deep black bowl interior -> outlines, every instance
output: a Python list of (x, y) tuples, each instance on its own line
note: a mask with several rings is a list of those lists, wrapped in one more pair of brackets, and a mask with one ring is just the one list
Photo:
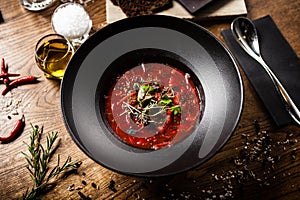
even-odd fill
[(198, 95), (201, 100), (200, 115), (199, 120), (196, 124), (197, 127), (201, 120), (202, 114), (205, 109), (205, 97), (201, 83), (196, 74), (194, 74), (194, 67), (186, 60), (178, 55), (171, 52), (165, 50), (148, 48), (142, 48), (144, 49), (139, 49), (126, 53), (115, 60), (106, 68), (102, 75), (97, 88), (96, 106), (96, 110), (98, 110), (98, 117), (99, 123), (105, 131), (106, 137), (109, 138), (112, 143), (127, 151), (142, 152), (148, 151), (137, 148), (133, 148), (132, 146), (125, 144), (115, 137), (114, 131), (110, 127), (109, 123), (107, 121), (105, 114), (105, 97), (109, 92), (111, 88), (110, 86), (114, 85), (117, 78), (124, 74), (128, 70), (143, 63), (157, 63), (166, 64), (170, 66), (175, 67), (181, 71), (190, 75), (190, 78), (196, 87), (198, 92)]
[[(100, 164), (110, 169), (124, 174), (149, 177), (169, 175), (185, 171), (197, 166), (211, 158), (228, 140), (236, 126), (240, 117), (243, 101), (243, 89), (241, 77), (234, 59), (222, 43), (212, 34), (197, 24), (184, 20), (172, 17), (153, 15), (124, 19), (109, 25), (94, 34), (79, 48), (69, 63), (61, 85), (61, 104), (64, 121), (69, 132), (76, 144), (91, 158)], [(166, 61), (182, 70), (191, 73), (194, 84), (199, 87), (202, 94), (205, 98), (205, 108), (202, 114), (202, 118), (197, 127), (189, 136), (182, 141), (169, 147), (154, 151), (147, 151), (135, 148), (118, 141), (111, 132), (103, 115), (103, 101), (101, 95), (106, 93), (112, 83), (114, 76), (141, 61)], [(125, 67), (121, 68), (123, 62)]]

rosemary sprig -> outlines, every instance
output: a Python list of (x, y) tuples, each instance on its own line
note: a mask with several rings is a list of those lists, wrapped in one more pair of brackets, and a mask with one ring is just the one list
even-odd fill
[(46, 140), (47, 140), (46, 145), (46, 149), (40, 142), (43, 131), (43, 127), (35, 126), (31, 125), (32, 127), (32, 133), (30, 137), (30, 144), (25, 143), (28, 148), (29, 154), (22, 152), (27, 162), (27, 166), (26, 167), (30, 173), (30, 176), (33, 182), (33, 186), (24, 193), (22, 198), (27, 200), (32, 199), (40, 199), (40, 197), (45, 191), (52, 181), (64, 172), (71, 170), (76, 170), (80, 166), (81, 162), (77, 160), (72, 161), (70, 155), (65, 161), (61, 167), (60, 164), (60, 157), (58, 154), (57, 162), (56, 166), (50, 171), (49, 162), (50, 164), (51, 159), (55, 153), (60, 144), (60, 140), (56, 141), (58, 138), (58, 132), (52, 133), (48, 133)]

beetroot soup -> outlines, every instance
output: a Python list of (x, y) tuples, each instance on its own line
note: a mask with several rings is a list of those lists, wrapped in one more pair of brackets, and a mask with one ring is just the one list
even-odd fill
[(115, 83), (109, 91), (109, 93), (106, 97), (105, 108), (105, 115), (110, 126), (117, 137), (126, 144), (139, 148), (146, 149), (159, 149), (173, 144), (180, 141), (194, 131), (201, 118), (201, 111), (203, 106), (203, 100), (197, 88), (192, 81), (189, 74), (166, 64), (154, 63), (145, 63), (132, 68), (127, 71), (123, 74), (116, 78)]

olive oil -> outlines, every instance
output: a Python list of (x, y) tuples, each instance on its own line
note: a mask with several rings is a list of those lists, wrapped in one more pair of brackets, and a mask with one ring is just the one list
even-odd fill
[(36, 61), (38, 65), (39, 68), (43, 71), (44, 71), (47, 78), (55, 78), (62, 79), (63, 75), (64, 75), (65, 69), (69, 61), (74, 53), (74, 49), (68, 41), (64, 39), (52, 39), (42, 43), (37, 49), (36, 54)]

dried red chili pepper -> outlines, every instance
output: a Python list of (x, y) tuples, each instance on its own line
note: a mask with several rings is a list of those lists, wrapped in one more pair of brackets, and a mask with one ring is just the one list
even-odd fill
[(9, 78), (5, 78), (3, 81), (4, 84), (7, 85), (9, 84), (10, 80)]
[(5, 87), (5, 88), (2, 92), (3, 97), (7, 92), (9, 92), (11, 88), (9, 86)]
[(24, 76), (14, 80), (8, 84), (6, 88), (2, 91), (2, 94), (3, 96), (8, 92), (14, 87), (25, 84), (32, 83), (36, 82), (38, 78), (39, 77), (36, 77), (31, 75), (29, 76)]
[(25, 124), (25, 118), (23, 114), (22, 117), (22, 118), (18, 120), (8, 136), (0, 137), (0, 141), (4, 143), (10, 142), (11, 141), (16, 138), (16, 136), (22, 132), (24, 128)]
[[(5, 74), (8, 73), (8, 70), (5, 65), (5, 61), (4, 58), (2, 58), (1, 63), (1, 74)], [(3, 83), (6, 85), (9, 84), (10, 80), (7, 76), (6, 78), (3, 79)]]
[(32, 83), (37, 81), (38, 77), (37, 77), (30, 75), (28, 76), (24, 76), (17, 79), (16, 79), (9, 84), (10, 87), (15, 86), (21, 85), (29, 83)]
[(2, 58), (1, 63), (1, 74), (6, 73), (7, 73), (6, 67), (5, 66), (5, 62), (4, 58)]
[(0, 78), (4, 78), (5, 79), (11, 77), (15, 77), (20, 76), (20, 74), (6, 73), (2, 73), (1, 75), (0, 73)]

